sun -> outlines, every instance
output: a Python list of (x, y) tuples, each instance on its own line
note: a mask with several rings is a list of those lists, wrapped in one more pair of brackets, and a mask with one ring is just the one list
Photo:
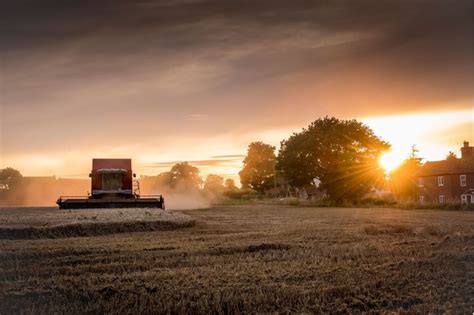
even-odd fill
[(406, 158), (406, 156), (402, 153), (394, 151), (389, 151), (385, 153), (379, 158), (379, 163), (383, 169), (384, 169), (387, 174), (389, 173), (398, 167)]

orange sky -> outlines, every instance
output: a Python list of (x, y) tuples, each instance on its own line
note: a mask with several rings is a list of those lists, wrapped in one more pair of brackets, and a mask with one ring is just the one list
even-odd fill
[[(50, 152), (46, 150), (42, 152), (11, 156), (7, 155), (3, 165), (9, 165), (22, 170), (24, 175), (34, 176), (54, 174), (63, 177), (70, 177), (87, 178), (90, 167), (92, 157), (133, 157), (135, 171), (140, 175), (153, 175), (170, 169), (173, 163), (186, 160), (200, 168), (204, 176), (210, 173), (219, 174), (226, 177), (238, 179), (237, 174), (241, 168), (243, 156), (246, 151), (246, 147), (251, 141), (261, 140), (279, 147), (279, 142), (301, 128), (288, 128), (261, 130), (254, 132), (232, 134), (218, 134), (212, 137), (192, 137), (188, 139), (177, 139), (173, 142), (163, 144), (164, 148), (159, 149), (160, 153), (153, 149), (158, 143), (134, 143), (121, 146), (105, 146), (101, 147), (76, 149), (71, 146), (64, 150)], [(428, 159), (443, 159), (450, 150), (459, 155), (459, 150), (464, 140), (474, 143), (474, 110), (460, 110), (456, 111), (370, 117), (359, 117), (381, 137), (392, 144), (393, 154), (396, 160), (401, 160), (409, 155), (412, 143), (416, 145), (419, 150), (419, 156)]]
[(211, 172), (235, 178), (249, 142), (260, 140), (275, 145), (319, 117), (327, 115), (345, 119), (355, 118), (364, 121), (380, 136), (393, 145), (393, 156), (400, 159), (407, 155), (412, 144), (416, 144), (423, 158), (440, 160), (450, 151), (457, 153), (464, 139), (473, 142), (473, 57), (472, 1), (461, 0), (454, 3), (440, 0), (414, 2), (365, 0), (359, 1), (291, 1), (275, 0), (271, 2), (194, 0), (144, 1), (119, 0), (111, 2), (91, 1), (74, 3), (27, 0), (8, 4), (0, 13), (4, 34), (0, 43), (0, 167), (12, 166), (21, 170), (24, 175), (55, 175), (65, 177), (87, 177), (92, 157), (132, 157), (137, 173), (150, 175), (168, 170), (173, 162), (187, 160), (199, 166), (204, 175)]

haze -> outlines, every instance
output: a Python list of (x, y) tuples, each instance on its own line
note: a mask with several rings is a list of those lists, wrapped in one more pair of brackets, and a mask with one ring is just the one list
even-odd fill
[(261, 140), (274, 145), (319, 117), (327, 115), (362, 120), (392, 146), (400, 157), (408, 155), (412, 144), (416, 144), (422, 157), (429, 159), (443, 159), (449, 151), (457, 152), (463, 140), (474, 141), (473, 76), (473, 1), (348, 1), (112, 1), (12, 1), (3, 2), (0, 11), (0, 51), (1, 57), (0, 106), (0, 165), (18, 168), (25, 175), (53, 175), (68, 177), (87, 177), (92, 157), (132, 157), (138, 174), (155, 174), (168, 169), (176, 161), (188, 160), (204, 172), (235, 177), (241, 166), (242, 157), (251, 141)]

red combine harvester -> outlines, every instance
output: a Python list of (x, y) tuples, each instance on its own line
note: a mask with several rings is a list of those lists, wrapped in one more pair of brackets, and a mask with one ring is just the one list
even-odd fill
[(60, 209), (76, 209), (99, 208), (158, 208), (165, 209), (164, 199), (162, 195), (150, 196), (141, 196), (138, 181), (132, 179), (136, 176), (132, 171), (131, 159), (92, 159), (92, 171), (89, 175), (91, 178), (91, 193), (87, 196), (62, 196), (56, 201)]

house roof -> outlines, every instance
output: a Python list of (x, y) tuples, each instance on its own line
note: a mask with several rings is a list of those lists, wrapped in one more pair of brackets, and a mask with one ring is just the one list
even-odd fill
[(437, 161), (429, 161), (425, 163), (417, 173), (417, 176), (423, 177), (426, 176), (432, 176), (454, 174), (461, 174), (474, 173), (474, 158), (465, 158), (461, 159), (452, 159)]

